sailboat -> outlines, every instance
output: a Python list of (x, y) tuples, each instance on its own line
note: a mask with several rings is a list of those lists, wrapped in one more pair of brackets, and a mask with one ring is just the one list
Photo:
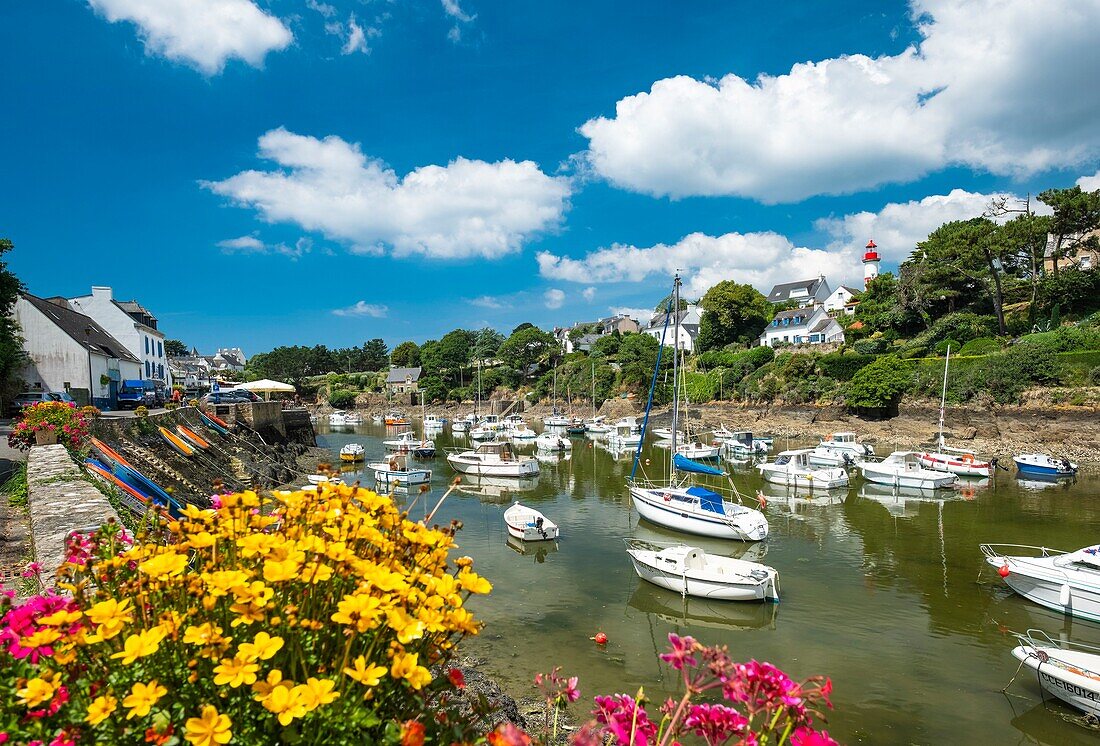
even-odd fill
[[(683, 397), (685, 404), (685, 427), (684, 442), (674, 447), (674, 453), (682, 455), (687, 458), (697, 460), (717, 459), (720, 451), (719, 445), (706, 445), (697, 434), (693, 437), (690, 430), (686, 426), (686, 421), (689, 402), (687, 397), (686, 376), (681, 381)], [(685, 361), (685, 353), (681, 351), (681, 367)]]
[(553, 391), (554, 401), (552, 414), (543, 419), (544, 426), (555, 428), (563, 428), (568, 427), (571, 423), (571, 419), (563, 415), (560, 411), (557, 405), (557, 365), (555, 364), (553, 371)]
[(609, 433), (613, 428), (605, 422), (605, 416), (596, 416), (595, 393), (595, 364), (593, 360), (591, 367), (591, 417), (584, 422), (587, 433), (597, 435)]
[(938, 450), (933, 452), (921, 452), (918, 456), (919, 463), (928, 469), (966, 476), (990, 477), (997, 466), (994, 462), (979, 459), (973, 450), (949, 447), (945, 443), (943, 432), (944, 424), (947, 378), (950, 359), (950, 345), (946, 354), (939, 421)]
[[(693, 460), (676, 451), (676, 443), (679, 415), (679, 364), (674, 351), (673, 358), (672, 456), (667, 480), (635, 479), (640, 461), (641, 442), (635, 451), (633, 467), (628, 482), (629, 493), (640, 515), (648, 521), (686, 533), (747, 541), (761, 541), (769, 535), (768, 520), (761, 511), (743, 505), (731, 479), (729, 483), (734, 499), (727, 499), (713, 489), (692, 483), (691, 474), (726, 476), (721, 470)], [(679, 308), (681, 280), (678, 274), (674, 277), (674, 287), (659, 348), (643, 425), (643, 431), (648, 422), (669, 320), (675, 318), (674, 339), (679, 339), (679, 314), (672, 311)]]

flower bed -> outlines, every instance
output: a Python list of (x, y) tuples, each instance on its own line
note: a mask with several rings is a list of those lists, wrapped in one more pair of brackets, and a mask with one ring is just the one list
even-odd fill
[(76, 450), (82, 447), (88, 436), (87, 420), (83, 412), (75, 404), (64, 402), (48, 401), (34, 404), (24, 408), (8, 439), (9, 446), (22, 450), (26, 450), (36, 443), (36, 434), (40, 432), (55, 435), (58, 442), (72, 450)]

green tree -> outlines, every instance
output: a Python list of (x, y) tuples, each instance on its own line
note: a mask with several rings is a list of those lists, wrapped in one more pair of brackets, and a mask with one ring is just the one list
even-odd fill
[(845, 401), (849, 407), (881, 410), (895, 407), (903, 394), (913, 382), (913, 373), (909, 366), (895, 355), (885, 355), (858, 370), (844, 388)]
[(420, 363), (423, 369), (423, 373), (427, 375), (438, 375), (442, 367), (442, 359), (439, 353), (437, 340), (426, 340), (420, 347)]
[(440, 366), (447, 371), (452, 382), (459, 382), (463, 380), (462, 371), (472, 360), (472, 350), (476, 337), (476, 333), (462, 329), (455, 329), (442, 337), (437, 344), (437, 351)]
[[(672, 298), (672, 293), (668, 294), (654, 307), (654, 314), (664, 314), (668, 311)], [(679, 302), (678, 309), (680, 311), (686, 310), (690, 304), (685, 299), (681, 298)]]
[(414, 341), (405, 341), (395, 347), (391, 354), (391, 364), (395, 367), (415, 367), (420, 365), (420, 348)]
[(357, 369), (361, 371), (375, 371), (382, 370), (389, 363), (389, 350), (383, 339), (379, 338), (373, 338), (363, 345)]
[(868, 283), (856, 308), (854, 319), (862, 324), (862, 334), (867, 335), (875, 332), (890, 333), (895, 336), (908, 334), (920, 328), (920, 317), (912, 310), (903, 306), (899, 299), (899, 286), (898, 277), (888, 272), (879, 275)]
[(186, 356), (189, 351), (187, 346), (182, 341), (175, 339), (168, 339), (164, 341), (164, 352), (167, 357), (177, 357)]
[(723, 281), (710, 288), (699, 303), (703, 310), (697, 347), (699, 351), (719, 349), (731, 343), (746, 343), (756, 338), (771, 319), (774, 313), (772, 304), (767, 301), (766, 297), (749, 284), (742, 284), (731, 281)]
[(24, 288), (18, 277), (7, 268), (7, 262), (2, 260), (3, 255), (14, 249), (14, 244), (8, 238), (0, 238), (0, 402), (6, 411), (7, 402), (18, 393), (23, 384), (21, 373), (26, 362), (26, 354), (23, 348), (23, 339), (18, 325), (13, 318), (14, 306)]
[(502, 334), (491, 328), (486, 327), (476, 332), (476, 338), (474, 345), (473, 355), (475, 359), (484, 360), (495, 358), (501, 345), (506, 340)]
[(1039, 199), (1053, 209), (1054, 213), (1050, 220), (1051, 252), (1054, 274), (1058, 273), (1060, 260), (1073, 254), (1080, 248), (1097, 248), (1097, 237), (1088, 235), (1100, 227), (1100, 190), (1085, 193), (1078, 185), (1068, 189), (1051, 189), (1040, 193)]
[(504, 363), (520, 371), (521, 375), (526, 376), (531, 366), (540, 363), (557, 349), (557, 343), (552, 334), (532, 326), (516, 330), (500, 347), (496, 356)]

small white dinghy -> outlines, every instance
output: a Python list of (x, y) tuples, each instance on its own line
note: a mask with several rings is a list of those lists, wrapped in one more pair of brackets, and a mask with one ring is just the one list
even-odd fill
[(320, 474), (312, 474), (307, 476), (307, 480), (314, 485), (323, 484), (336, 485), (340, 485), (344, 484), (343, 480), (339, 477)]
[(639, 577), (657, 586), (692, 597), (732, 601), (779, 601), (779, 574), (774, 568), (758, 563), (716, 555), (706, 554), (702, 548), (684, 545), (662, 545), (635, 539), (625, 539), (628, 554)]
[(430, 484), (432, 476), (432, 471), (428, 469), (416, 468), (410, 468), (405, 455), (397, 454), (388, 456), (387, 461), (368, 463), (367, 467), (375, 473), (376, 480), (380, 483), (407, 486), (426, 484)]
[(339, 455), (341, 460), (347, 462), (359, 462), (364, 460), (364, 449), (362, 445), (357, 443), (349, 443), (341, 448)]
[(538, 541), (557, 540), (559, 532), (558, 526), (547, 518), (540, 512), (516, 502), (505, 511), (504, 518), (509, 534), (514, 537), (526, 541)]
[(536, 448), (539, 450), (549, 452), (572, 450), (572, 444), (570, 440), (557, 434), (549, 432), (545, 432), (538, 435), (535, 440)]
[(1040, 630), (1029, 630), (1026, 634), (1016, 636), (1021, 644), (1012, 650), (1012, 655), (1024, 665), (1036, 672), (1041, 687), (1055, 697), (1093, 717), (1100, 717), (1100, 648), (1068, 641), (1058, 644)]

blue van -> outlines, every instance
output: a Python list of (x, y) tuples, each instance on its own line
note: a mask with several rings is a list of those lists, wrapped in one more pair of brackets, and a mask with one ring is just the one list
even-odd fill
[(133, 409), (139, 406), (150, 406), (154, 404), (155, 398), (155, 391), (152, 381), (130, 379), (122, 381), (118, 393), (118, 405), (120, 409)]

